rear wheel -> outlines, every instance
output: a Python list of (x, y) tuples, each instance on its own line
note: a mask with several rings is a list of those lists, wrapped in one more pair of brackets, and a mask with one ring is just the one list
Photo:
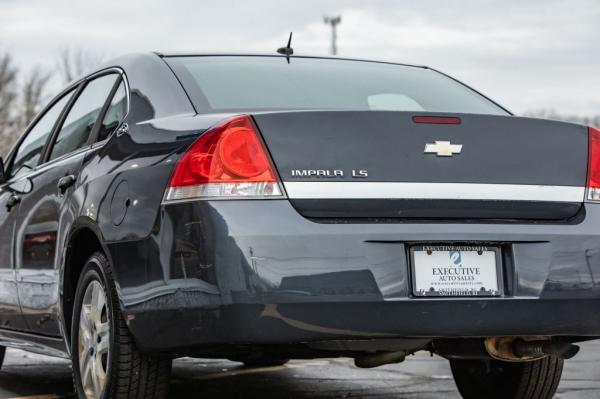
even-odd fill
[(6, 348), (0, 346), (0, 368), (2, 367), (5, 355)]
[(86, 263), (77, 287), (72, 325), (71, 348), (75, 388), (79, 398), (94, 399), (116, 398), (120, 399), (131, 398), (166, 398), (171, 368), (171, 360), (154, 358), (140, 353), (137, 349), (121, 314), (114, 284), (111, 278), (108, 263), (104, 255), (96, 252)]
[(536, 361), (517, 363), (506, 362), (491, 360), (451, 360), (450, 364), (455, 382), (460, 393), (464, 399), (478, 399), (482, 398), (493, 399), (551, 399), (555, 393), (561, 378), (564, 360), (554, 357), (547, 357)]

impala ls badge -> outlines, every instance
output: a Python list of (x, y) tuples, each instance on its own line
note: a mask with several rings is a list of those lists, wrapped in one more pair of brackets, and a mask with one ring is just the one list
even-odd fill
[(426, 143), (424, 153), (436, 153), (437, 156), (442, 156), (447, 157), (452, 156), (455, 154), (460, 154), (462, 149), (462, 144), (453, 144), (449, 141), (435, 141), (435, 144), (427, 144)]
[[(335, 170), (313, 170), (315, 169), (305, 170), (295, 169), (291, 171), (292, 177), (323, 178), (343, 178), (345, 174), (344, 170), (337, 169)], [(368, 170), (360, 169), (362, 170), (352, 169), (348, 175), (353, 178), (369, 178)]]

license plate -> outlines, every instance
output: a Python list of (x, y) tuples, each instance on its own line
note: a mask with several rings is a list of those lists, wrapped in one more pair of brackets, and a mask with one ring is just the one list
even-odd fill
[(501, 284), (500, 263), (500, 251), (498, 247), (480, 246), (459, 246), (434, 245), (410, 247), (413, 277), (413, 294), (420, 297), (433, 296), (452, 296), (456, 297), (485, 296), (499, 296)]

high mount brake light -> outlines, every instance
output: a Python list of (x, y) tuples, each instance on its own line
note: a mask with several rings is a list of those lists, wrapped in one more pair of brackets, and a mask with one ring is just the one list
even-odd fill
[(461, 119), (457, 117), (432, 116), (413, 116), (412, 119), (414, 123), (423, 124), (447, 124), (456, 125), (461, 124)]
[(262, 198), (283, 197), (283, 191), (272, 163), (252, 119), (248, 116), (242, 115), (230, 119), (208, 130), (188, 149), (179, 162), (174, 171), (165, 194), (165, 202), (203, 198), (215, 199)]
[(587, 200), (600, 201), (600, 130), (592, 127), (588, 127), (589, 147), (588, 165), (587, 188)]

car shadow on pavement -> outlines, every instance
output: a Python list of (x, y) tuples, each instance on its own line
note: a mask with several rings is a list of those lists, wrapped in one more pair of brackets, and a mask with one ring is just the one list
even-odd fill
[(73, 389), (71, 373), (71, 367), (67, 364), (45, 364), (35, 364), (7, 366), (0, 371), (0, 399), (7, 399), (17, 397), (40, 396), (41, 399), (47, 394), (49, 399), (52, 397), (67, 398), (73, 397)]
[[(277, 398), (291, 399), (344, 398), (350, 397), (359, 398), (371, 397), (382, 398), (458, 398), (453, 385), (438, 367), (438, 362), (422, 358), (416, 362), (423, 363), (424, 370), (405, 372), (401, 365), (391, 365), (368, 371), (355, 368), (350, 360), (335, 359), (300, 361), (293, 361), (283, 367), (243, 368), (240, 364), (222, 360), (202, 360), (186, 358), (174, 361), (170, 398), (210, 398), (233, 399), (256, 398), (266, 399)], [(50, 359), (17, 351), (11, 351), (9, 361), (0, 372), (0, 399), (7, 399), (34, 396), (39, 399), (73, 398), (70, 367), (67, 361)]]
[[(408, 358), (405, 363), (389, 365), (370, 370), (356, 369), (350, 359), (334, 359), (293, 361), (283, 367), (245, 368), (239, 364), (228, 361), (184, 358), (176, 360), (174, 364), (170, 398), (271, 399), (330, 399), (353, 398), (402, 399), (460, 399), (452, 379), (447, 361), (436, 356), (430, 357), (423, 352)], [(20, 398), (34, 396), (38, 399), (72, 399), (71, 369), (68, 361), (54, 359), (9, 349), (6, 363), (0, 372), (0, 399)], [(574, 359), (567, 362), (557, 397), (561, 399), (577, 399), (600, 398), (600, 375), (596, 366), (600, 357), (600, 341), (582, 344), (582, 352)]]

